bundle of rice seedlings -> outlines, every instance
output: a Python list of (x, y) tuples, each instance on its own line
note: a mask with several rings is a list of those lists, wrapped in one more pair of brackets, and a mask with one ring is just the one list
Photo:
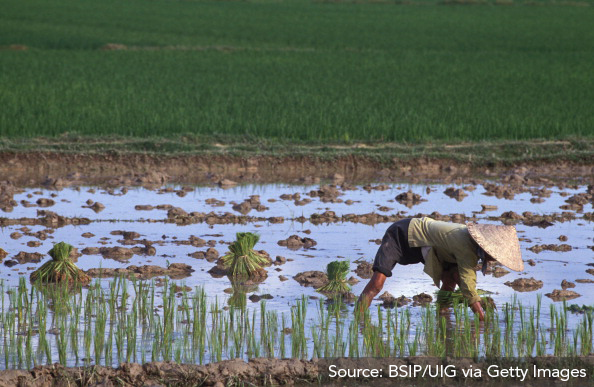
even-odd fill
[(351, 287), (347, 282), (347, 276), (349, 272), (350, 268), (350, 261), (332, 261), (327, 266), (326, 273), (329, 279), (329, 283), (315, 290), (324, 294), (344, 294), (350, 291)]
[(69, 284), (76, 284), (85, 285), (90, 282), (91, 278), (75, 265), (70, 258), (70, 253), (74, 247), (64, 242), (59, 242), (47, 253), (53, 258), (31, 274), (30, 278), (32, 282), (57, 283), (65, 282)]
[(263, 266), (269, 262), (262, 256), (254, 251), (253, 249), (255, 245), (259, 240), (260, 236), (257, 234), (249, 232), (238, 232), (236, 235), (236, 241), (229, 246), (230, 253), (222, 257), (222, 264), (228, 269), (230, 276), (251, 276), (261, 271)]
[[(441, 290), (437, 291), (436, 303), (443, 307), (465, 302), (464, 296), (459, 288), (454, 291), (449, 291)], [(478, 296), (481, 296), (481, 304), (484, 309), (490, 308), (492, 309), (496, 309), (495, 303), (492, 298), (487, 295), (492, 293), (479, 289), (477, 289)]]

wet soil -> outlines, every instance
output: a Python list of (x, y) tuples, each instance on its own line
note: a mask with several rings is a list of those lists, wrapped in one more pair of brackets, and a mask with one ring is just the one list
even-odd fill
[(565, 290), (569, 288), (575, 288), (575, 283), (567, 281), (568, 280), (562, 280), (561, 285), (562, 289)]
[(318, 244), (316, 241), (310, 238), (306, 237), (300, 237), (297, 235), (292, 235), (286, 239), (278, 241), (278, 246), (284, 246), (292, 250), (297, 250), (301, 248), (308, 249)]
[(326, 285), (329, 281), (327, 276), (324, 272), (320, 271), (305, 271), (295, 275), (294, 278), (300, 285), (305, 286), (309, 286), (317, 289), (321, 287)]
[(428, 304), (432, 302), (433, 300), (432, 296), (426, 293), (420, 293), (420, 294), (413, 296), (413, 306), (423, 306)]
[(554, 301), (558, 301), (569, 300), (576, 298), (581, 297), (581, 295), (574, 291), (567, 290), (563, 290), (556, 289), (551, 292), (552, 293), (547, 293), (544, 295), (550, 298)]
[(360, 278), (365, 279), (369, 279), (371, 278), (373, 274), (373, 269), (372, 271), (373, 265), (369, 262), (362, 262), (357, 265), (357, 267), (354, 271)]
[(403, 295), (397, 298), (393, 296), (393, 295), (386, 291), (377, 298), (382, 301), (382, 305), (384, 308), (388, 308), (401, 307), (406, 305), (410, 303), (411, 299), (406, 297)]
[(553, 251), (558, 252), (567, 252), (572, 250), (571, 246), (567, 244), (558, 244), (560, 245), (552, 244), (546, 244), (542, 245), (536, 245), (529, 248), (527, 249), (535, 253), (539, 253), (545, 250)]
[(521, 292), (528, 292), (535, 291), (543, 287), (543, 281), (532, 278), (520, 278), (513, 281), (508, 281), (504, 284), (511, 287), (516, 291)]
[[(327, 159), (309, 156), (279, 158), (266, 156), (240, 157), (221, 155), (205, 155), (163, 156), (144, 154), (66, 154), (47, 152), (1, 152), (0, 157), (0, 176), (19, 185), (41, 185), (59, 187), (81, 184), (108, 184), (113, 186), (148, 185), (161, 185), (166, 183), (183, 182), (187, 184), (214, 183), (224, 187), (250, 182), (289, 182), (316, 183), (316, 179), (332, 177), (339, 173), (346, 181), (361, 180), (372, 180), (389, 181), (413, 176), (417, 178), (446, 178), (504, 175), (510, 183), (528, 184), (541, 176), (560, 178), (594, 175), (593, 160), (584, 160), (580, 162), (558, 161), (545, 162), (539, 161), (519, 163), (511, 167), (502, 163), (491, 163), (487, 165), (472, 165), (466, 162), (420, 158), (388, 163), (369, 157), (359, 157), (355, 155), (339, 156)], [(11, 204), (3, 200), (0, 192), (0, 203)]]
[(173, 263), (166, 268), (153, 265), (147, 265), (139, 266), (131, 265), (125, 268), (112, 269), (110, 268), (93, 268), (86, 271), (86, 274), (93, 278), (103, 278), (123, 276), (129, 278), (133, 276), (138, 279), (148, 279), (160, 276), (168, 276), (173, 279), (180, 279), (189, 277), (194, 270), (191, 266), (181, 263)]
[[(0, 387), (27, 386), (147, 386), (183, 386), (198, 385), (219, 387), (229, 385), (354, 385), (369, 384), (385, 386), (392, 385), (435, 385), (435, 379), (429, 378), (404, 379), (387, 377), (387, 370), (392, 366), (410, 368), (416, 366), (437, 368), (449, 365), (455, 368), (455, 376), (444, 379), (443, 386), (470, 385), (483, 385), (491, 383), (504, 383), (509, 386), (524, 385), (515, 379), (490, 377), (487, 368), (496, 365), (498, 369), (558, 369), (562, 368), (583, 369), (589, 375), (594, 368), (594, 356), (588, 356), (569, 360), (550, 357), (538, 357), (526, 359), (522, 362), (512, 359), (504, 359), (476, 362), (471, 359), (444, 359), (420, 357), (396, 358), (334, 359), (308, 360), (255, 358), (247, 362), (240, 359), (229, 360), (205, 365), (178, 364), (173, 362), (129, 363), (123, 363), (117, 368), (99, 366), (77, 367), (66, 368), (58, 364), (43, 366), (37, 366), (31, 370), (10, 370), (0, 371)], [(383, 370), (384, 378), (367, 379), (362, 377), (345, 378), (339, 379), (328, 377), (331, 364), (338, 369), (374, 369)], [(526, 380), (537, 382), (541, 385), (558, 385), (562, 381), (558, 378), (538, 379), (529, 371)], [(481, 370), (481, 378), (464, 377), (462, 370), (470, 369)]]

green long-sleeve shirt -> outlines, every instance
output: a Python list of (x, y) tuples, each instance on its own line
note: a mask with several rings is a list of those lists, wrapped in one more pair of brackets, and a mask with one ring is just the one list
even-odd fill
[(431, 276), (436, 286), (440, 286), (441, 279), (445, 263), (457, 264), (460, 280), (459, 286), (469, 305), (481, 300), (476, 290), (476, 267), (478, 260), (477, 252), (478, 246), (471, 237), (465, 225), (439, 221), (424, 217), (412, 219), (409, 226), (408, 235), (408, 242), (411, 247), (431, 247), (425, 258), (424, 272)]

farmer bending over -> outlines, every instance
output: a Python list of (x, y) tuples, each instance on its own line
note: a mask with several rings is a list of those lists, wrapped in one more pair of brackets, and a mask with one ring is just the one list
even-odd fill
[(375, 258), (372, 277), (359, 298), (360, 308), (368, 308), (371, 302), (382, 289), (386, 278), (392, 276), (392, 270), (396, 264), (405, 265), (423, 263), (425, 272), (433, 279), (435, 285), (439, 287), (441, 282), (441, 290), (453, 291), (457, 285), (474, 313), (478, 313), (480, 320), (484, 322), (484, 314), (476, 288), (476, 267), (480, 260), (482, 267), (481, 271), (485, 274), (488, 262), (496, 261), (515, 271), (523, 270), (524, 265), (522, 260), (518, 238), (514, 226), (509, 226), (469, 223), (465, 225), (439, 221), (425, 217), (421, 218), (404, 219), (394, 223), (387, 229)]

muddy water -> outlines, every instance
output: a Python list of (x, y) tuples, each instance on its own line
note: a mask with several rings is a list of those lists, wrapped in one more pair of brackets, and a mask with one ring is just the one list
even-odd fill
[[(510, 211), (521, 214), (527, 210), (537, 215), (561, 213), (568, 197), (588, 191), (584, 184), (567, 188), (550, 187), (550, 196), (535, 204), (531, 192), (516, 193), (512, 199), (485, 196), (486, 190), (482, 185), (476, 185), (474, 191), (465, 186), (433, 184), (388, 184), (383, 190), (367, 189), (355, 185), (326, 201), (310, 192), (320, 190), (320, 185), (277, 185), (248, 185), (231, 188), (166, 186), (157, 189), (133, 188), (112, 191), (99, 187), (66, 188), (56, 191), (39, 188), (27, 188), (12, 197), (19, 205), (0, 216), (16, 223), (2, 228), (0, 246), (9, 253), (3, 262), (8, 262), (21, 251), (42, 253), (45, 257), (38, 263), (31, 262), (1, 267), (0, 276), (8, 286), (17, 285), (19, 275), (27, 275), (49, 259), (45, 254), (55, 242), (66, 241), (81, 250), (87, 247), (143, 246), (141, 244), (121, 245), (122, 235), (112, 235), (113, 230), (133, 231), (141, 235), (136, 240), (149, 240), (157, 252), (152, 256), (136, 255), (124, 260), (104, 258), (100, 255), (81, 255), (77, 264), (81, 269), (101, 268), (122, 268), (132, 265), (155, 265), (165, 267), (171, 263), (184, 263), (196, 270), (188, 277), (180, 281), (190, 286), (203, 286), (211, 299), (228, 297), (223, 291), (231, 286), (227, 278), (214, 278), (207, 272), (216, 263), (188, 256), (198, 251), (206, 251), (210, 246), (197, 247), (177, 243), (193, 236), (203, 238), (223, 256), (237, 231), (252, 231), (262, 235), (256, 249), (266, 250), (273, 260), (278, 256), (287, 258), (286, 264), (268, 267), (268, 279), (259, 286), (255, 294), (269, 294), (274, 297), (266, 302), (269, 308), (286, 313), (301, 295), (320, 297), (313, 288), (302, 286), (292, 278), (298, 273), (309, 270), (323, 270), (331, 260), (350, 259), (352, 271), (356, 268), (355, 260), (372, 260), (377, 250), (376, 239), (381, 239), (390, 222), (372, 224), (344, 221), (320, 223), (310, 221), (311, 215), (333, 211), (339, 219), (342, 215), (375, 213), (385, 215), (412, 216), (437, 212), (443, 215), (461, 214), (478, 221), (500, 224), (501, 220), (492, 219)], [(574, 220), (556, 221), (546, 228), (525, 225), (520, 220), (517, 225), (524, 261), (534, 260), (535, 266), (526, 264), (524, 272), (507, 274), (499, 278), (478, 273), (478, 288), (493, 292), (492, 297), (499, 306), (514, 297), (528, 305), (535, 305), (537, 293), (545, 294), (561, 288), (562, 279), (576, 284), (572, 290), (582, 295), (569, 303), (594, 305), (594, 283), (578, 283), (577, 279), (594, 279), (587, 271), (594, 262), (594, 224), (582, 216), (593, 211), (591, 200), (576, 213)], [(183, 225), (173, 222), (166, 209), (138, 210), (137, 205), (169, 205), (190, 212), (243, 215), (235, 207), (251, 197), (258, 194), (260, 207), (249, 210), (243, 224), (209, 224), (201, 221)], [(433, 295), (436, 290), (420, 264), (397, 268), (383, 289), (396, 296), (411, 297), (422, 292)], [(38, 210), (52, 211), (64, 217), (89, 218), (90, 224), (49, 228), (43, 225), (30, 225), (32, 219), (38, 219)], [(543, 281), (543, 288), (533, 292), (516, 292), (504, 282), (531, 277)], [(277, 243), (294, 234), (314, 239), (317, 243), (313, 248), (292, 250)], [(569, 244), (571, 251), (563, 252), (547, 250), (537, 253), (527, 249), (541, 244)], [(458, 200), (443, 193), (448, 187), (465, 188), (466, 196)], [(422, 201), (399, 202), (394, 198), (408, 191), (420, 196)], [(56, 204), (41, 208), (35, 204), (41, 198), (51, 198)], [(359, 295), (367, 281), (358, 277), (360, 282), (353, 286), (353, 293)], [(105, 208), (98, 212), (89, 207), (89, 201), (101, 203)], [(298, 201), (280, 199), (281, 195), (299, 195)], [(555, 301), (543, 296), (544, 311)], [(46, 240), (31, 235), (46, 229)], [(315, 314), (318, 301), (312, 300), (310, 316)], [(283, 222), (271, 223), (271, 217), (283, 217)], [(413, 315), (419, 314), (419, 308), (410, 307)], [(22, 206), (23, 199), (34, 205), (29, 207)], [(211, 198), (219, 200), (218, 206), (212, 204)], [(560, 241), (560, 236), (567, 236), (567, 241)], [(27, 242), (34, 242), (39, 246), (29, 246)]]

